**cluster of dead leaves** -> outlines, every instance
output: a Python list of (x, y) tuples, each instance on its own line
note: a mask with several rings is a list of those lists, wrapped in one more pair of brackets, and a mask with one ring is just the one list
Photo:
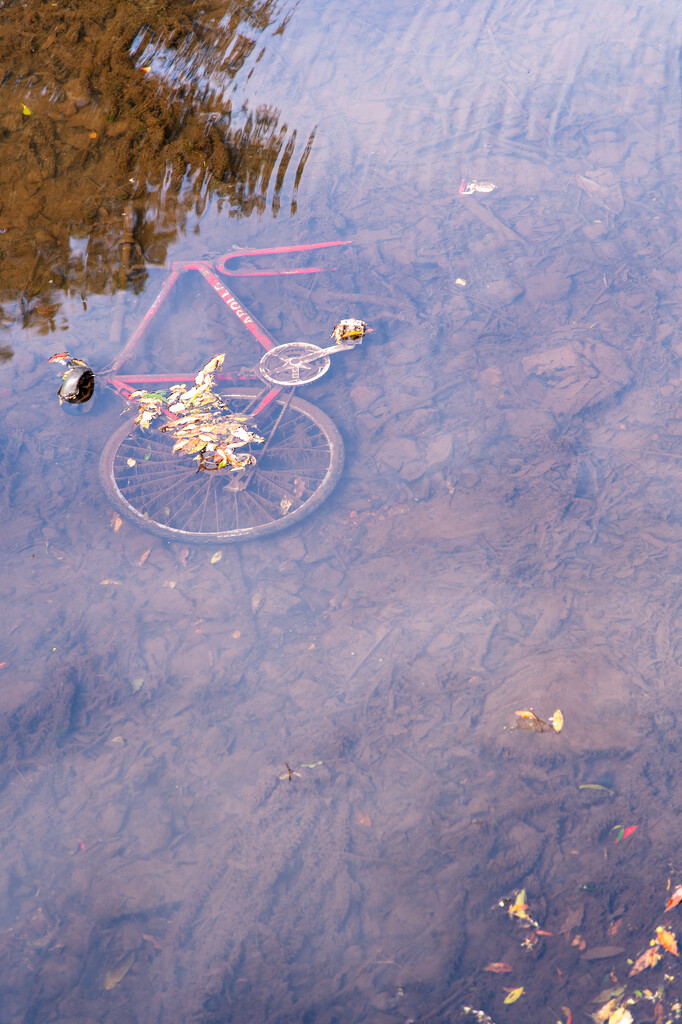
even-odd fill
[(217, 470), (227, 466), (236, 471), (256, 463), (251, 454), (238, 455), (234, 450), (250, 443), (262, 443), (265, 439), (244, 427), (244, 418), (230, 412), (225, 402), (214, 391), (215, 374), (220, 370), (225, 357), (224, 353), (213, 356), (194, 378), (194, 385), (188, 389), (184, 384), (173, 385), (167, 399), (161, 392), (135, 391), (129, 397), (139, 404), (135, 422), (143, 429), (147, 429), (155, 418), (164, 413), (169, 414), (169, 421), (161, 426), (159, 430), (171, 434), (175, 440), (173, 451), (182, 454), (194, 455), (200, 470)]
[[(675, 956), (679, 956), (675, 932), (658, 925), (655, 930), (655, 936), (651, 941), (649, 947), (635, 960), (629, 973), (630, 978), (649, 967), (654, 966), (662, 959), (662, 949)], [(678, 885), (667, 901), (664, 912), (668, 912), (682, 902), (682, 885)]]
[[(607, 1000), (593, 1016), (594, 1024), (633, 1024), (634, 1018), (629, 1008), (643, 1001), (653, 1003), (655, 1020), (662, 1023), (665, 1015), (663, 1002), (664, 992), (663, 986), (654, 992), (649, 989), (638, 990), (630, 998), (624, 998), (626, 985), (621, 985), (600, 995), (599, 1001), (608, 995)], [(674, 931), (658, 925), (648, 947), (632, 963), (628, 977), (635, 977), (648, 968), (655, 967), (663, 958), (665, 951), (679, 958), (678, 946)], [(668, 912), (682, 902), (682, 885), (678, 885), (667, 901), (664, 912)], [(676, 1020), (682, 1007), (677, 1004), (672, 1008), (676, 1013)]]

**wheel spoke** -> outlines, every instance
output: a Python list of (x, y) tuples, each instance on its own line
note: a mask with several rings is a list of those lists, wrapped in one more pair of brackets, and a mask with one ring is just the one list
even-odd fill
[[(143, 433), (131, 425), (123, 427), (109, 442), (102, 457), (101, 470), (108, 493), (121, 512), (142, 526), (162, 536), (197, 541), (227, 541), (268, 534), (287, 526), (315, 509), (333, 488), (340, 473), (344, 450), (338, 432), (327, 416), (305, 401), (284, 396), (276, 398), (251, 427), (266, 438), (265, 445), (251, 444), (241, 450), (257, 459), (242, 490), (226, 486), (231, 474), (229, 470), (197, 471), (196, 461), (172, 451), (173, 439), (166, 433)], [(258, 395), (246, 391), (226, 396), (231, 410), (239, 415)]]

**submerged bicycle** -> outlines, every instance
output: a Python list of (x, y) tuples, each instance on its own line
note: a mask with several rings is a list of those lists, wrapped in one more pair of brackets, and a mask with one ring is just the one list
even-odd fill
[(59, 399), (76, 404), (91, 399), (96, 376), (126, 400), (139, 390), (165, 392), (179, 385), (191, 386), (194, 374), (136, 374), (121, 371), (183, 273), (197, 271), (220, 298), (241, 328), (266, 351), (253, 369), (215, 373), (215, 394), (242, 423), (259, 435), (241, 447), (243, 468), (222, 468), (212, 472), (198, 472), (196, 461), (173, 450), (173, 435), (163, 429), (140, 429), (132, 417), (109, 438), (100, 460), (100, 473), (107, 495), (122, 517), (165, 539), (201, 543), (224, 543), (266, 536), (298, 522), (321, 505), (335, 486), (343, 468), (344, 450), (341, 435), (328, 415), (295, 394), (296, 388), (319, 379), (328, 369), (333, 354), (355, 348), (362, 340), (367, 325), (358, 320), (343, 320), (334, 328), (334, 344), (324, 348), (304, 341), (279, 345), (246, 305), (225, 285), (223, 278), (319, 273), (320, 267), (240, 272), (226, 266), (230, 260), (325, 249), (350, 243), (333, 242), (233, 252), (214, 260), (176, 261), (147, 313), (122, 350), (101, 373), (94, 374), (86, 364), (63, 353), (51, 359), (66, 364)]

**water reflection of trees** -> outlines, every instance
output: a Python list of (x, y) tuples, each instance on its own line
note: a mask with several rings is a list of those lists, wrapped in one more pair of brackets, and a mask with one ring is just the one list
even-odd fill
[[(3, 315), (50, 330), (51, 317), (45, 314), (61, 289), (84, 297), (129, 283), (140, 287), (147, 263), (163, 263), (168, 245), (184, 225), (191, 210), (200, 214), (210, 195), (218, 195), (231, 216), (248, 216), (255, 212), (279, 213), (286, 178), (292, 211), (315, 131), (300, 136), (273, 106), (232, 105), (237, 79), (265, 55), (269, 41), (284, 31), (294, 9), (272, 0), (214, 0), (198, 7), (189, 0), (170, 0), (166, 3), (122, 4), (115, 0), (83, 0), (73, 8), (30, 0), (26, 3), (5, 5), (0, 23), (0, 299), (9, 304)], [(134, 252), (128, 274), (121, 274), (122, 212), (132, 199), (134, 206)]]

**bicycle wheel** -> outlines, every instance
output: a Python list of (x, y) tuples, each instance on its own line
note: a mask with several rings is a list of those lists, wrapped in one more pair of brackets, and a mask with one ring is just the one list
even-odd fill
[[(282, 394), (259, 414), (253, 429), (266, 438), (266, 444), (253, 444), (239, 449), (239, 453), (250, 452), (257, 459), (254, 468), (243, 470), (197, 471), (196, 460), (173, 452), (173, 437), (152, 427), (143, 433), (131, 420), (110, 437), (100, 459), (100, 473), (107, 495), (122, 516), (164, 539), (192, 542), (221, 543), (246, 540), (272, 534), (306, 517), (328, 497), (338, 480), (343, 466), (344, 452), (341, 436), (329, 417), (303, 399)], [(222, 395), (233, 412), (240, 413), (261, 393), (255, 390), (239, 390)]]

